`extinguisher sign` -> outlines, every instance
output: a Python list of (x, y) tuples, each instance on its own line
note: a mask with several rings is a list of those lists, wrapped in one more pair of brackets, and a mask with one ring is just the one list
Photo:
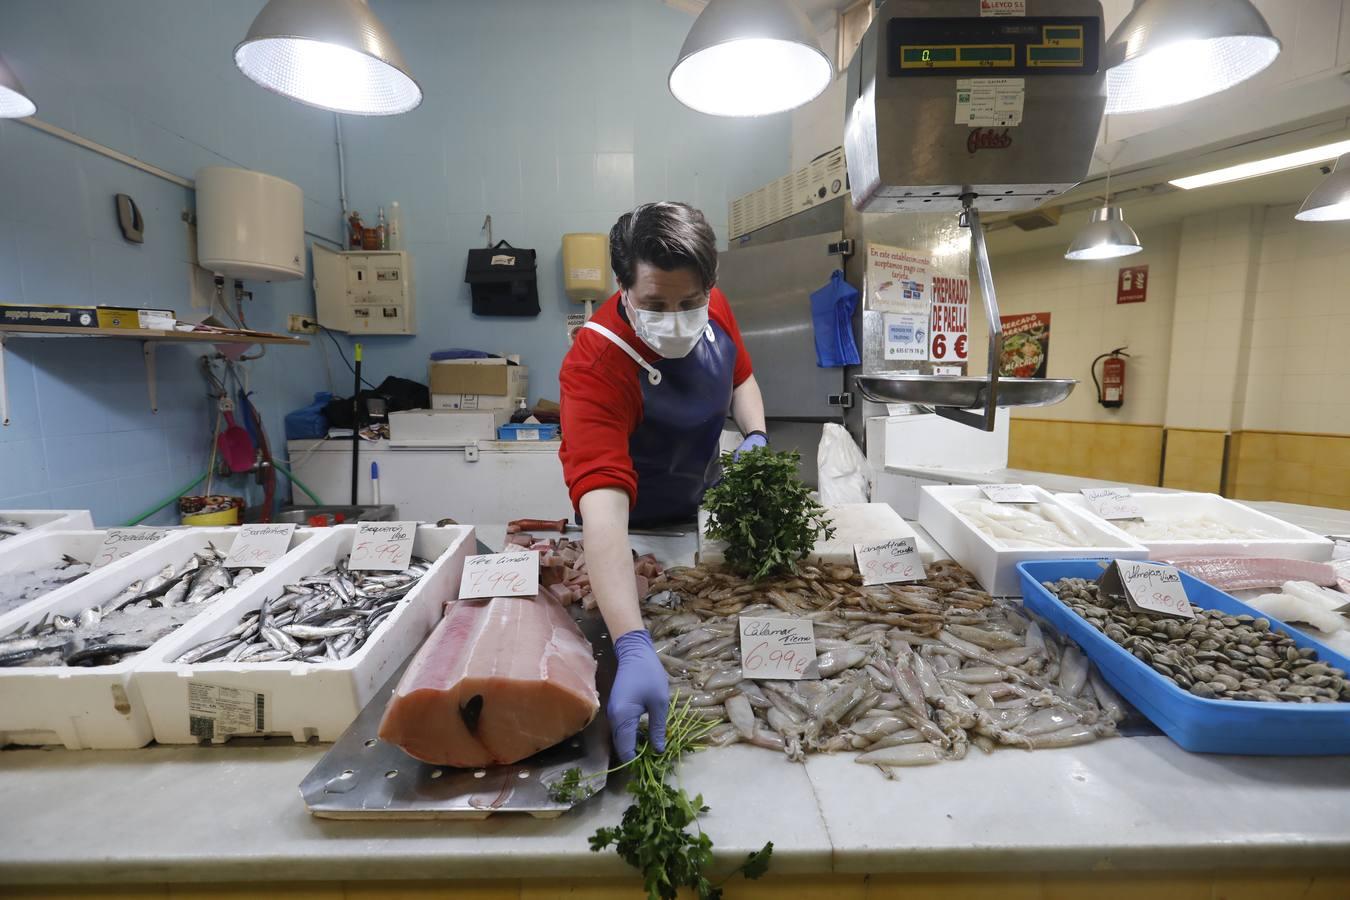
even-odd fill
[(967, 279), (934, 275), (932, 279), (932, 295), (930, 360), (934, 362), (965, 362), (968, 358), (968, 335), (969, 283)]
[(1117, 288), (1117, 303), (1121, 304), (1145, 302), (1147, 289), (1148, 265), (1119, 268)]

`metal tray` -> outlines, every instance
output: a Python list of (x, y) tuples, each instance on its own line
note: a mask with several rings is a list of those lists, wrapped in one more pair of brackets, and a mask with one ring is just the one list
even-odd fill
[(599, 792), (610, 764), (610, 733), (604, 709), (617, 666), (600, 614), (572, 608), (571, 613), (592, 645), (597, 662), (597, 685), (602, 703), (595, 719), (579, 734), (516, 764), (478, 769), (462, 769), (423, 763), (377, 737), (380, 720), (407, 662), (379, 690), (348, 729), (299, 785), (307, 809), (318, 818), (410, 820), (449, 819), (483, 819), (495, 813), (525, 813), (538, 818), (556, 818), (574, 804), (550, 800), (548, 787), (574, 766)]
[[(922, 375), (877, 373), (856, 376), (855, 381), (859, 391), (869, 401), (881, 403), (905, 403), (964, 409), (984, 408), (989, 382), (987, 378), (976, 376)], [(1079, 382), (1075, 379), (1008, 378), (1000, 377), (997, 382), (997, 406), (1002, 407), (1028, 407), (1052, 405), (1065, 399)]]

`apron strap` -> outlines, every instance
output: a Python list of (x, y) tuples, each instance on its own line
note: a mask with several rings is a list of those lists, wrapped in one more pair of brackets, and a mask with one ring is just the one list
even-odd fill
[(583, 328), (595, 331), (620, 348), (636, 363), (641, 367), (646, 370), (649, 383), (653, 386), (659, 385), (662, 380), (662, 373), (646, 361), (642, 356), (620, 337), (610, 330), (603, 326), (588, 320), (583, 326)]

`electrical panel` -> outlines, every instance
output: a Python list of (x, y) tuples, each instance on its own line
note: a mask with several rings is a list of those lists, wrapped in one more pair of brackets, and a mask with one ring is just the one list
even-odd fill
[(355, 334), (397, 334), (408, 335), (416, 333), (415, 294), (409, 255), (406, 251), (332, 251), (315, 244), (313, 250), (316, 313), (320, 325), (331, 330)]

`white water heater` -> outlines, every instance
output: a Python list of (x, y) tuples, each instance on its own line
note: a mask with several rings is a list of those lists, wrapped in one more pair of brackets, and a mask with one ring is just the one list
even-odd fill
[(198, 261), (200, 266), (217, 274), (246, 281), (277, 281), (301, 278), (306, 272), (303, 213), (303, 193), (300, 186), (268, 174), (237, 168), (210, 166), (196, 172)]

